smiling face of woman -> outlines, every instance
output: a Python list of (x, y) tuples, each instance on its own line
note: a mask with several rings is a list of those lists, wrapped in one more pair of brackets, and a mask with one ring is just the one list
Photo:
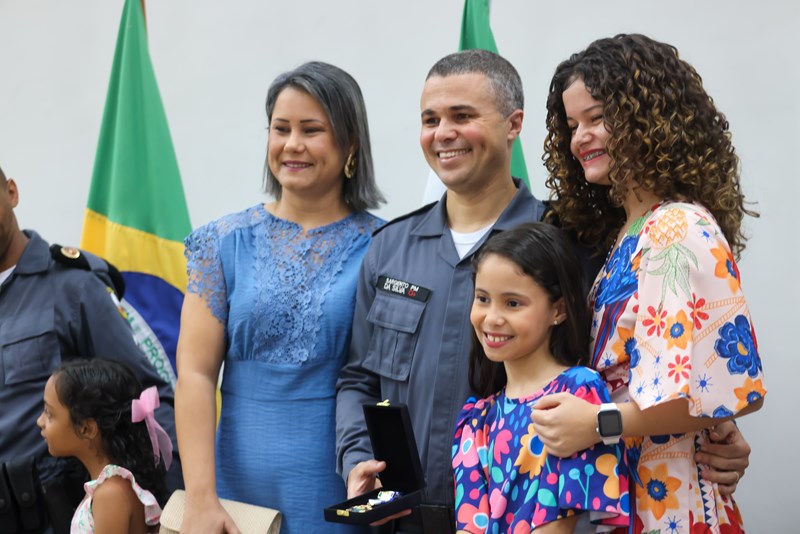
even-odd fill
[(570, 150), (572, 154), (583, 167), (585, 178), (587, 182), (599, 185), (610, 185), (609, 176), (611, 160), (606, 150), (607, 143), (611, 136), (605, 125), (603, 104), (591, 96), (582, 79), (577, 79), (563, 91), (562, 96), (567, 122), (571, 132)]
[(304, 196), (322, 197), (341, 192), (344, 178), (343, 171), (346, 155), (340, 150), (327, 114), (319, 102), (306, 92), (292, 87), (287, 87), (277, 97), (273, 111), (269, 129), (268, 152), (268, 164), (271, 171), (281, 185), (282, 194), (294, 194)]

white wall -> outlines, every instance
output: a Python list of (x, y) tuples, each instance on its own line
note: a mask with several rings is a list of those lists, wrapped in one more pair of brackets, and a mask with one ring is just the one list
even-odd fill
[[(800, 471), (791, 457), (800, 439), (791, 391), (793, 381), (800, 373), (788, 321), (800, 294), (792, 275), (800, 261), (797, 217), (793, 214), (800, 188), (796, 170), (800, 144), (800, 69), (798, 65), (800, 4), (786, 0), (725, 0), (650, 2), (631, 0), (548, 2), (525, 0), (493, 0), (493, 29), (500, 49), (520, 70), (526, 89), (527, 105), (523, 145), (535, 194), (546, 196), (540, 159), (544, 128), (544, 103), (549, 81), (557, 63), (597, 38), (621, 32), (640, 32), (674, 44), (702, 75), (710, 93), (728, 117), (742, 163), (743, 188), (763, 216), (746, 224), (752, 238), (740, 266), (757, 330), (770, 392), (764, 410), (740, 421), (753, 450), (752, 463), (736, 495), (751, 532), (795, 532), (796, 481)], [(426, 71), (439, 57), (457, 49), (462, 0), (328, 1), (271, 1), (149, 0), (147, 7), (151, 54), (170, 123), (193, 226), (259, 202), (266, 133), (263, 107), (267, 86), (277, 74), (309, 59), (321, 59), (344, 67), (360, 82), (369, 110), (379, 182), (390, 203), (377, 213), (389, 218), (418, 207), (428, 170), (418, 145), (419, 97)], [(22, 225), (38, 229), (50, 242), (78, 243), (123, 0), (0, 0), (0, 165), (21, 187), (21, 204), (16, 213)]]

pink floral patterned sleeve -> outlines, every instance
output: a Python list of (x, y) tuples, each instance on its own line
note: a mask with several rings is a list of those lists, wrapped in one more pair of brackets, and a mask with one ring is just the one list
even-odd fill
[[(591, 298), (594, 316), (592, 327), (593, 347), (592, 366), (602, 374), (616, 400), (630, 398), (643, 409), (677, 398), (687, 398), (692, 416), (730, 417), (765, 395), (761, 363), (750, 316), (740, 285), (739, 272), (723, 234), (712, 215), (702, 206), (667, 201), (659, 204), (633, 224), (617, 249), (609, 256), (594, 285)], [(625, 438), (626, 450), (634, 484), (633, 499), (632, 532), (743, 532), (741, 516), (733, 499), (721, 496), (716, 485), (699, 477), (700, 467), (694, 461), (694, 453), (708, 441), (707, 431)]]
[(630, 396), (642, 409), (679, 397), (688, 399), (692, 416), (729, 417), (765, 395), (762, 368), (750, 315), (740, 284), (739, 272), (728, 245), (715, 220), (704, 208), (692, 204), (674, 203), (662, 206), (646, 221), (634, 260), (639, 262), (638, 302), (635, 329), (639, 359), (630, 362)]

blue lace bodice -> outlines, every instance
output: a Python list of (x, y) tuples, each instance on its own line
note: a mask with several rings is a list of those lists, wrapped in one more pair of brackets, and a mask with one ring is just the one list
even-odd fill
[[(227, 358), (298, 365), (325, 353), (344, 351), (344, 346), (329, 337), (341, 337), (340, 327), (346, 327), (348, 337), (354, 302), (356, 274), (371, 234), (383, 221), (367, 213), (355, 213), (337, 222), (305, 232), (299, 225), (273, 216), (261, 204), (241, 212), (229, 215), (195, 230), (186, 240), (189, 279), (187, 291), (199, 295), (208, 305), (212, 313), (226, 328)], [(337, 291), (340, 282), (346, 286)]]

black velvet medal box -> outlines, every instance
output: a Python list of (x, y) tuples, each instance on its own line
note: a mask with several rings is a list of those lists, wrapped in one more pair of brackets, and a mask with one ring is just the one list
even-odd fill
[[(425, 481), (407, 407), (401, 404), (391, 405), (381, 403), (377, 405), (364, 405), (363, 410), (375, 460), (386, 461), (387, 467), (379, 476), (382, 488), (326, 508), (324, 514), (326, 521), (360, 525), (372, 523), (404, 510), (413, 508), (421, 503)], [(371, 509), (361, 512), (355, 512), (350, 509), (355, 506), (366, 505), (370, 499), (375, 499), (380, 491), (399, 491), (401, 496), (391, 501), (375, 505)]]

